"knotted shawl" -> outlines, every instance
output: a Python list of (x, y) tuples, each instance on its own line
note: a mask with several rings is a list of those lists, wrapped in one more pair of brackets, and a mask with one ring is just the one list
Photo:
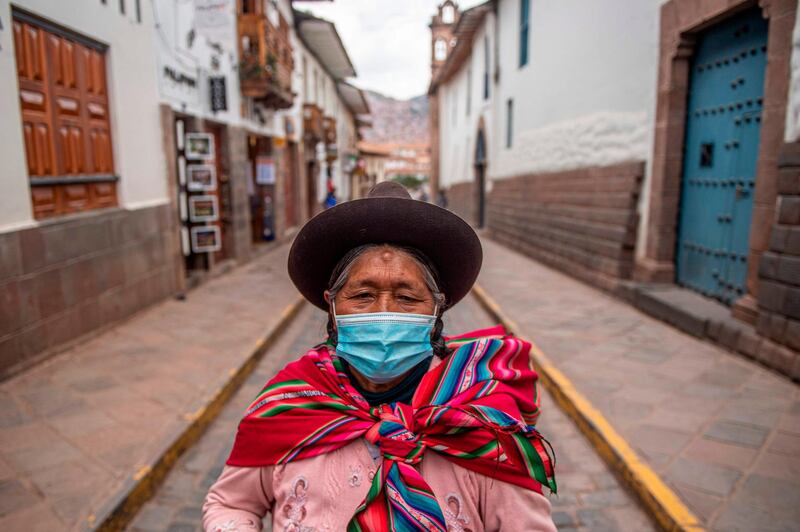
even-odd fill
[(227, 465), (249, 467), (282, 464), (331, 452), (363, 437), (377, 446), (383, 457), (366, 497), (348, 524), (348, 532), (370, 530), (447, 532), (445, 520), (434, 494), (416, 467), (428, 449), (467, 469), (541, 493), (542, 483), (556, 492), (552, 462), (544, 440), (534, 427), (538, 415), (537, 376), (529, 361), (530, 344), (509, 334), (499, 326), (447, 339), (454, 351), (423, 377), (410, 405), (399, 403), (371, 408), (345, 377), (340, 360), (323, 344), (281, 370), (256, 397), (241, 421)]

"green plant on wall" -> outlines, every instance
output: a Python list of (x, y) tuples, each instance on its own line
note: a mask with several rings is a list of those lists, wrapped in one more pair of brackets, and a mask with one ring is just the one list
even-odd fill
[(259, 79), (271, 76), (276, 70), (277, 61), (275, 56), (270, 53), (267, 58), (267, 64), (261, 64), (258, 60), (253, 57), (242, 59), (239, 64), (239, 75), (241, 80), (250, 80)]
[(398, 175), (392, 178), (392, 180), (399, 183), (405, 187), (409, 189), (416, 189), (422, 186), (427, 180), (413, 175), (403, 175)]

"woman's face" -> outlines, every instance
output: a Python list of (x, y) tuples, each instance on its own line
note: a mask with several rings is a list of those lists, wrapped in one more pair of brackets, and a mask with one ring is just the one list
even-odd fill
[[(335, 303), (336, 313), (340, 315), (379, 312), (395, 312), (425, 314), (433, 314), (435, 307), (433, 296), (425, 283), (422, 271), (415, 261), (405, 253), (390, 247), (380, 247), (366, 252), (353, 262), (348, 280), (336, 296)], [(325, 299), (330, 304), (329, 292), (325, 291)]]

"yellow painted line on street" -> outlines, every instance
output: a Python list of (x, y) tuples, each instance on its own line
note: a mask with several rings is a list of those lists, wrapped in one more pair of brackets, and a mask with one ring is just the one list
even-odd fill
[[(680, 499), (633, 449), (598, 410), (579, 392), (568, 378), (551, 362), (549, 358), (533, 341), (526, 338), (532, 344), (531, 359), (544, 385), (564, 412), (571, 417), (599, 454), (619, 477), (637, 496), (654, 519), (664, 530), (673, 531), (699, 532), (705, 530), (701, 522)], [(487, 312), (511, 332), (522, 335), (522, 330), (487, 293), (483, 287), (476, 283), (473, 288), (473, 293)]]
[(283, 309), (278, 320), (256, 344), (243, 363), (237, 368), (231, 368), (228, 379), (225, 384), (217, 389), (209, 402), (193, 413), (184, 413), (183, 418), (189, 424), (167, 444), (165, 450), (155, 459), (153, 464), (141, 466), (131, 478), (131, 485), (119, 499), (100, 511), (90, 514), (86, 519), (88, 527), (93, 530), (110, 531), (124, 530), (144, 504), (152, 497), (178, 459), (201, 437), (208, 426), (219, 414), (223, 407), (254, 370), (265, 352), (285, 330), (304, 305), (305, 300), (299, 296)]

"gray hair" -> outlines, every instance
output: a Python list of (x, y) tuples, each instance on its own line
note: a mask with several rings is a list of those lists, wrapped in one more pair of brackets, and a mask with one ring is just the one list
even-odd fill
[(440, 291), (434, 267), (427, 257), (414, 248), (389, 244), (378, 244), (370, 243), (355, 248), (346, 254), (339, 262), (332, 273), (328, 291), (332, 301), (348, 281), (351, 270), (357, 259), (369, 251), (380, 248), (386, 248), (393, 249), (411, 258), (420, 269), (422, 273), (424, 281), (432, 296), (437, 309), (443, 311), (445, 307), (445, 295)]

